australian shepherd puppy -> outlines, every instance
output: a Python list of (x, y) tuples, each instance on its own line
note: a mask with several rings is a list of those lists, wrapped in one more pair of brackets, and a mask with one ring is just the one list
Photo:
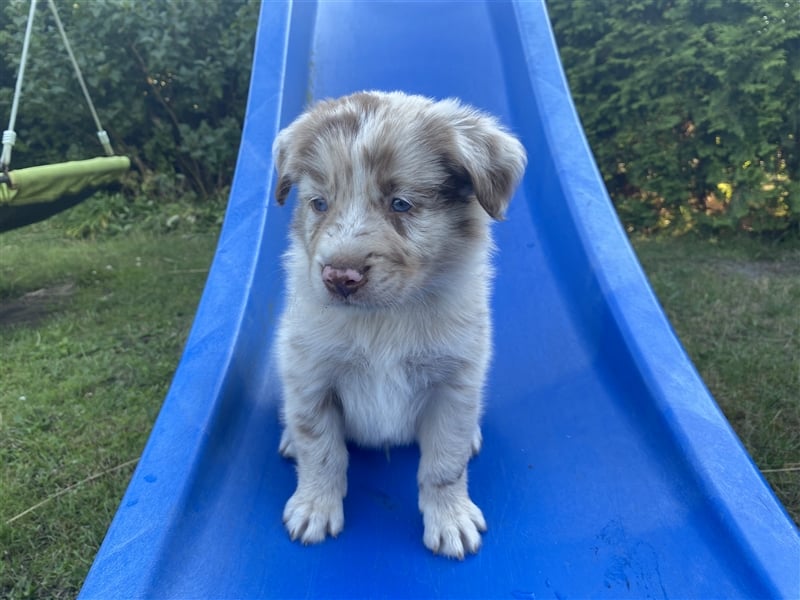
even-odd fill
[(459, 559), (478, 550), (486, 523), (481, 511), (468, 496), (467, 463), (481, 448), (482, 395), (491, 353), (490, 289), (491, 219), (501, 219), (526, 165), (524, 147), (492, 117), (452, 99), (438, 101), (402, 93), (364, 92), (318, 103), (279, 133), (272, 148), (278, 174), (276, 198), (283, 205), (292, 187), (296, 188), (297, 200), (284, 261), (287, 275), (286, 304), (278, 330), (276, 353), (283, 386), (281, 454), (297, 461), (297, 488), (285, 506), (283, 519), (291, 537), (312, 544), (339, 533), (344, 526), (343, 499), (347, 490), (348, 442), (375, 447), (418, 442), (421, 454), (417, 477), (424, 528), (423, 542), (431, 551)]

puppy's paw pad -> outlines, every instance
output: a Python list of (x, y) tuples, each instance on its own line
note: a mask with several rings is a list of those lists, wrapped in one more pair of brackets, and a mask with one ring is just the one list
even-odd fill
[(290, 536), (293, 541), (299, 540), (305, 544), (313, 544), (323, 541), (328, 534), (335, 537), (342, 531), (344, 524), (344, 516), (342, 499), (327, 495), (318, 495), (296, 492), (286, 504), (283, 515), (283, 521)]
[(480, 532), (484, 532), (488, 529), (483, 515), (479, 508), (466, 497), (450, 505), (433, 507), (424, 511), (424, 534), (423, 541), (426, 547), (435, 553), (461, 560), (468, 553), (476, 553), (479, 549), (482, 541)]

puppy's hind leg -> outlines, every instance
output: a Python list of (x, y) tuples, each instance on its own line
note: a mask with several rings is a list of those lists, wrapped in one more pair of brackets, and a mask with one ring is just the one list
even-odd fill
[(421, 455), (418, 474), (419, 496), (419, 508), (423, 514), (424, 526), (423, 542), (431, 551), (462, 560), (465, 554), (477, 552), (481, 544), (481, 532), (486, 531), (487, 527), (482, 512), (469, 498), (467, 486), (467, 463), (480, 442), (477, 436), (480, 408), (480, 391), (441, 386), (434, 393), (420, 419), (417, 432)]
[(321, 400), (314, 402), (303, 400), (292, 402), (292, 409), (286, 412), (286, 431), (283, 436), (291, 443), (285, 449), (293, 454), (297, 462), (297, 488), (285, 506), (283, 520), (292, 540), (299, 540), (306, 544), (321, 542), (329, 534), (336, 537), (344, 527), (343, 499), (347, 490), (346, 478), (348, 455), (345, 443), (343, 417), (340, 406), (333, 394), (329, 393)]

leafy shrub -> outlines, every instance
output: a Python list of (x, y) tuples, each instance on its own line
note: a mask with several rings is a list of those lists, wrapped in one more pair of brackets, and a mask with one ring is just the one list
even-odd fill
[(632, 3), (615, 0), (549, 0), (548, 5), (573, 96), (607, 185), (628, 230), (740, 229), (763, 232), (776, 232), (800, 228), (800, 0), (638, 0)]
[[(148, 179), (146, 188), (136, 196), (129, 196), (122, 193), (99, 193), (76, 206), (52, 218), (50, 222), (68, 237), (85, 238), (114, 235), (134, 230), (163, 233), (178, 231), (188, 233), (216, 231), (223, 221), (224, 205), (222, 196), (210, 198), (203, 202), (190, 202), (185, 195), (176, 194), (171, 201), (169, 194), (162, 194), (163, 188), (172, 186), (169, 178), (157, 175)], [(160, 189), (155, 193), (148, 191), (154, 187)]]
[[(259, 2), (252, 0), (226, 0), (222, 2), (176, 2), (168, 0), (56, 0), (60, 15), (98, 111), (117, 153), (130, 156), (138, 172), (127, 180), (128, 198), (146, 193), (152, 201), (174, 202), (174, 193), (186, 193), (202, 202), (225, 194), (232, 178), (246, 101)], [(38, 4), (17, 125), (18, 139), (12, 163), (15, 168), (94, 156), (102, 153), (89, 112), (45, 1)], [(29, 6), (28, 0), (9, 0), (0, 4), (0, 117), (8, 116)], [(163, 187), (164, 177), (174, 182)]]

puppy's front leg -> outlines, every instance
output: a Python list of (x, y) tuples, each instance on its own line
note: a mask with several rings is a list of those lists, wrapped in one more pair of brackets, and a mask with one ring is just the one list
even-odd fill
[(480, 509), (470, 500), (467, 488), (467, 464), (476, 447), (480, 405), (480, 391), (474, 390), (465, 393), (463, 387), (458, 390), (442, 385), (433, 395), (421, 417), (417, 432), (421, 453), (418, 475), (419, 493), (419, 508), (423, 514), (424, 526), (423, 543), (433, 552), (460, 559), (468, 552), (476, 553), (481, 545), (481, 532), (487, 529), (485, 520)]
[(296, 490), (285, 506), (283, 521), (293, 541), (299, 539), (306, 544), (321, 542), (329, 534), (335, 537), (344, 527), (343, 500), (347, 490), (346, 478), (348, 455), (345, 443), (343, 417), (341, 407), (333, 393), (328, 393), (322, 400), (309, 402), (304, 399), (301, 404), (291, 401), (285, 413), (287, 432), (291, 439), (291, 448), (297, 463), (298, 484)]

